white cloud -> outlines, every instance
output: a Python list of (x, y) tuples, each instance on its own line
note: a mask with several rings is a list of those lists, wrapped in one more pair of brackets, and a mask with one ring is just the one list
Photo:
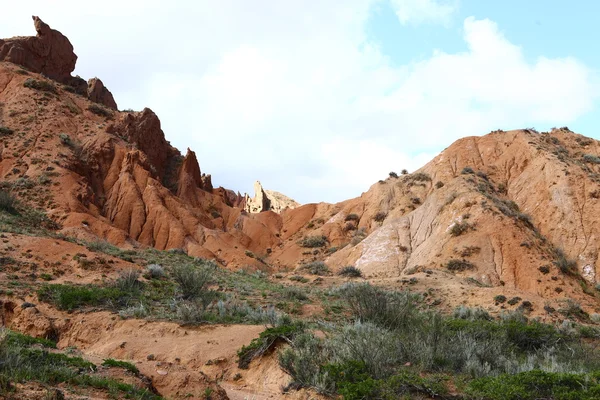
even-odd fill
[(435, 23), (448, 24), (452, 15), (457, 9), (457, 1), (423, 0), (391, 0), (392, 5), (400, 22), (405, 25), (410, 23), (416, 25), (424, 23)]
[[(58, 9), (38, 0), (39, 14), (47, 22), (69, 36), (80, 56), (76, 72), (85, 77), (98, 75), (114, 93), (120, 108), (150, 106), (160, 117), (168, 140), (181, 149), (189, 147), (196, 151), (203, 172), (211, 173), (215, 184), (242, 191), (251, 191), (254, 180), (260, 180), (266, 188), (280, 191), (300, 201), (337, 201), (356, 196), (393, 170), (415, 169), (460, 136), (483, 134), (493, 129), (548, 125), (566, 125), (590, 110), (599, 90), (592, 84), (595, 74), (574, 58), (526, 60), (522, 49), (507, 40), (492, 21), (469, 18), (464, 21), (465, 52), (450, 54), (438, 49), (420, 62), (395, 67), (376, 45), (367, 41), (365, 30), (371, 6), (381, 0), (348, 0), (342, 3), (309, 1), (302, 3), (234, 0), (167, 3), (157, 0), (150, 6), (140, 3), (135, 14), (114, 15), (106, 13), (82, 21), (74, 1)], [(4, 22), (23, 21), (23, 27), (7, 35), (32, 33), (29, 5), (16, 5), (0, 16), (0, 37), (7, 36)], [(413, 9), (430, 2), (413, 1)], [(106, 9), (119, 8), (107, 0)]]

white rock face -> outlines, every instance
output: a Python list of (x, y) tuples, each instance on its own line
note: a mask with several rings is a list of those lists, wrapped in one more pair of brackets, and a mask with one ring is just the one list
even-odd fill
[(276, 191), (264, 190), (260, 182), (256, 180), (254, 187), (255, 194), (253, 198), (249, 198), (246, 194), (245, 203), (245, 210), (250, 213), (258, 213), (264, 211), (272, 211), (278, 213), (287, 208), (293, 209), (301, 205), (294, 200)]

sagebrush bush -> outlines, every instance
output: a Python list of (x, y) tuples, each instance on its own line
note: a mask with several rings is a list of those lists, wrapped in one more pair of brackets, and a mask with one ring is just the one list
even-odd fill
[(324, 262), (320, 261), (314, 261), (300, 266), (300, 269), (305, 271), (313, 275), (328, 275), (330, 271), (329, 268)]
[(146, 266), (146, 275), (151, 279), (161, 279), (165, 277), (166, 275), (164, 268), (161, 265), (157, 264), (150, 264)]
[(15, 132), (13, 130), (5, 126), (1, 126), (0, 124), (0, 136), (6, 136), (11, 135)]
[(473, 229), (473, 225), (467, 222), (457, 222), (452, 225), (452, 226), (449, 232), (453, 236), (459, 236), (467, 232), (472, 229)]
[(380, 211), (375, 214), (373, 218), (376, 222), (382, 222), (386, 219), (387, 215), (387, 213)]
[(211, 281), (212, 277), (216, 268), (215, 264), (207, 261), (203, 262), (198, 266), (188, 264), (178, 265), (174, 266), (171, 271), (171, 275), (177, 284), (180, 290), (182, 298), (187, 300), (194, 299), (203, 299), (203, 303), (206, 307), (214, 298), (214, 293), (207, 288)]
[(339, 275), (349, 277), (361, 277), (362, 273), (360, 269), (359, 269), (354, 266), (349, 265), (342, 268), (338, 273)]
[(0, 191), (0, 210), (5, 211), (9, 213), (15, 213), (16, 211), (16, 199), (8, 192), (1, 190)]
[(29, 88), (36, 90), (43, 91), (51, 93), (56, 94), (57, 92), (56, 86), (50, 82), (46, 81), (36, 80), (32, 78), (28, 78), (24, 83), (23, 86)]
[(446, 268), (451, 271), (456, 271), (460, 272), (461, 271), (470, 270), (475, 268), (475, 265), (469, 261), (462, 259), (461, 260), (457, 259), (450, 259), (445, 265)]
[(354, 213), (350, 213), (352, 214), (348, 214), (345, 218), (345, 221), (359, 221), (360, 219), (359, 215)]
[(88, 106), (87, 110), (99, 116), (110, 118), (113, 116), (113, 112), (106, 108), (98, 104), (93, 103)]
[(327, 245), (327, 238), (324, 236), (308, 236), (303, 238), (300, 244), (303, 247), (312, 248), (323, 247)]

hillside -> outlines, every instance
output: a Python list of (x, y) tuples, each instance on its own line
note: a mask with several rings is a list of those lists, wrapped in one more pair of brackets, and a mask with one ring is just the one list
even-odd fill
[[(353, 307), (357, 297), (387, 299), (396, 311), (399, 303), (395, 293), (403, 293), (403, 301), (427, 312), (421, 316), (405, 314), (401, 317), (429, 327), (431, 312), (447, 316), (455, 310), (477, 309), (491, 320), (509, 312), (550, 324), (587, 329), (589, 342), (600, 338), (599, 320), (600, 142), (562, 128), (540, 133), (532, 129), (494, 132), (457, 141), (416, 172), (392, 172), (358, 197), (335, 204), (324, 203), (300, 205), (282, 194), (257, 186), (254, 198), (212, 184), (220, 178), (202, 172), (195, 152), (188, 148), (185, 156), (168, 142), (157, 115), (149, 109), (119, 111), (114, 97), (98, 78), (87, 81), (71, 76), (77, 57), (68, 39), (34, 16), (37, 36), (0, 39), (0, 297), (2, 324), (11, 330), (54, 341), (60, 350), (75, 348), (97, 374), (167, 398), (276, 398), (292, 376), (301, 390), (287, 393), (287, 399), (340, 393), (340, 387), (319, 388), (315, 382), (299, 384), (298, 372), (269, 352), (275, 344), (293, 343), (298, 327), (291, 317), (325, 333), (330, 325), (346, 330), (345, 321), (373, 321)], [(261, 351), (267, 355), (244, 366), (237, 362), (238, 350), (260, 335), (266, 327), (293, 326), (292, 333), (279, 334)], [(42, 398), (55, 389), (72, 399), (79, 395), (64, 387), (73, 379), (17, 384), (11, 388), (27, 398)], [(128, 360), (140, 371), (113, 373), (109, 367), (96, 369), (106, 358)], [(89, 395), (101, 398), (134, 389), (120, 390), (113, 381)], [(394, 323), (375, 321), (403, 338), (416, 334), (398, 326)], [(508, 356), (512, 366), (493, 369), (494, 373), (530, 371)], [(563, 338), (555, 343), (521, 350), (562, 349)], [(550, 372), (585, 372), (591, 363), (574, 370), (563, 367)], [(358, 281), (375, 292), (353, 293)], [(368, 375), (381, 381), (384, 372), (369, 370)], [(421, 398), (442, 398), (419, 390)], [(30, 355), (29, 343), (18, 350)], [(410, 357), (408, 365), (421, 362)], [(335, 330), (325, 338), (337, 338)]]

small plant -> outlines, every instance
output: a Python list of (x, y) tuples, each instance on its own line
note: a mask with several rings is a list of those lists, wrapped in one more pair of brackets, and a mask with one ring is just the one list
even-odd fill
[(109, 110), (105, 108), (104, 107), (94, 103), (87, 107), (87, 110), (99, 116), (110, 118), (113, 116), (113, 113)]
[(303, 325), (296, 323), (298, 324), (282, 325), (276, 327), (268, 328), (260, 334), (258, 338), (253, 339), (248, 346), (243, 346), (238, 352), (238, 367), (242, 369), (247, 369), (253, 359), (260, 357), (281, 343), (290, 343), (293, 338), (304, 331)]
[(521, 302), (521, 298), (517, 296), (518, 297), (514, 297), (509, 300), (508, 299), (508, 304), (511, 305), (516, 305), (520, 300)]
[(165, 273), (164, 269), (161, 265), (157, 264), (149, 264), (146, 268), (146, 275), (147, 275), (149, 279), (160, 279), (164, 278), (166, 274)]
[(494, 297), (494, 301), (497, 303), (501, 303), (499, 304), (506, 302), (507, 299), (506, 296), (502, 295), (497, 295)]
[(468, 231), (473, 229), (473, 225), (467, 222), (456, 222), (451, 228), (449, 232), (453, 237), (459, 236), (467, 232)]
[(1, 190), (0, 191), (0, 210), (5, 211), (9, 213), (15, 213), (16, 211), (16, 201), (14, 197), (9, 193), (5, 191)]
[(59, 136), (59, 138), (62, 144), (63, 144), (70, 147), (73, 146), (73, 142), (70, 136), (65, 133), (61, 133)]
[(600, 164), (600, 157), (590, 154), (585, 154), (583, 157), (584, 162), (588, 163), (599, 164)]
[(389, 173), (389, 177), (392, 178), (398, 178), (398, 174), (397, 173), (392, 171), (392, 172)]
[(289, 278), (292, 281), (303, 283), (307, 283), (309, 280), (306, 278), (302, 276), (298, 275), (294, 275)]
[(138, 374), (139, 372), (138, 368), (134, 365), (128, 362), (111, 359), (109, 358), (110, 359), (105, 359), (102, 364), (103, 366), (107, 367), (111, 367), (122, 368), (134, 374)]
[(360, 269), (359, 269), (354, 266), (349, 265), (342, 268), (338, 273), (341, 277), (342, 276), (354, 278), (362, 277), (362, 273)]
[(461, 172), (463, 174), (474, 174), (474, 170), (470, 167), (466, 166), (468, 167), (464, 167)]
[(424, 182), (431, 181), (431, 179), (430, 175), (427, 174), (422, 172), (417, 172), (410, 175), (410, 180), (413, 181), (420, 182)]
[(437, 181), (435, 185), (436, 188), (439, 189), (443, 187), (444, 185), (445, 184), (441, 181)]
[(386, 219), (387, 215), (388, 214), (382, 211), (378, 211), (373, 218), (376, 222), (382, 222)]
[(447, 262), (445, 266), (448, 270), (458, 272), (472, 269), (476, 268), (474, 264), (468, 261), (463, 259), (460, 260), (456, 259), (452, 259)]
[(329, 269), (327, 265), (323, 262), (321, 261), (316, 261), (301, 265), (299, 269), (304, 270), (313, 275), (317, 275), (321, 276), (330, 274), (329, 273)]
[(285, 287), (282, 293), (283, 297), (289, 300), (292, 300), (303, 301), (308, 299), (308, 297), (304, 290), (300, 289), (302, 288), (291, 286), (287, 286), (289, 287)]
[(359, 221), (360, 219), (360, 218), (357, 214), (353, 213), (350, 213), (352, 214), (348, 214), (345, 218), (345, 221)]
[(563, 250), (559, 248), (555, 248), (554, 251), (555, 260), (553, 262), (559, 269), (563, 273), (569, 275), (575, 275), (577, 272), (577, 265), (576, 260), (568, 259)]
[(550, 271), (550, 267), (546, 265), (542, 266), (541, 265), (538, 269), (541, 273), (546, 274), (548, 274)]
[(307, 248), (312, 248), (323, 247), (327, 245), (327, 238), (324, 236), (308, 236), (303, 238), (300, 245)]
[(406, 169), (402, 169), (401, 172), (402, 175), (406, 175), (408, 174), (408, 170)]
[(0, 126), (0, 136), (6, 136), (11, 135), (15, 132), (13, 130), (9, 128), (4, 126)]
[(36, 80), (32, 78), (28, 78), (24, 83), (23, 86), (32, 89), (56, 94), (57, 90), (55, 86), (51, 82), (45, 81)]
[(216, 292), (207, 289), (216, 268), (215, 264), (208, 262), (203, 262), (201, 266), (197, 267), (189, 264), (177, 265), (173, 267), (171, 273), (173, 278), (178, 285), (180, 289), (183, 299), (200, 299), (203, 303), (206, 306), (216, 298)]

